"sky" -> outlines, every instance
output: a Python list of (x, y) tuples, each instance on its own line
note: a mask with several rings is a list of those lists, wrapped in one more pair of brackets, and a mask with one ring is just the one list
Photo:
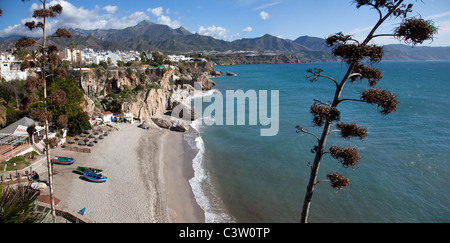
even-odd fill
[[(268, 34), (282, 38), (293, 40), (301, 36), (311, 36), (325, 38), (337, 32), (351, 34), (358, 39), (363, 39), (370, 29), (378, 20), (378, 12), (368, 7), (363, 7), (358, 10), (352, 0), (125, 0), (47, 0), (48, 5), (61, 4), (63, 8), (63, 13), (54, 19), (50, 20), (47, 26), (51, 32), (59, 28), (104, 29), (121, 29), (135, 25), (144, 20), (177, 28), (182, 26), (192, 32), (229, 41), (245, 38), (253, 38)], [(32, 12), (41, 6), (40, 0), (30, 0), (23, 2), (19, 0), (0, 0), (0, 8), (4, 11), (0, 19), (0, 37), (6, 37), (16, 35), (39, 36), (40, 32), (30, 32), (23, 24), (32, 20)], [(433, 42), (429, 41), (423, 44), (429, 46), (450, 46), (450, 0), (429, 0), (417, 1), (413, 0), (414, 6), (413, 16), (432, 19), (439, 28), (439, 32)], [(400, 20), (392, 19), (381, 26), (378, 33), (383, 34), (391, 33)], [(375, 42), (381, 44), (399, 43), (397, 39), (382, 37)]]

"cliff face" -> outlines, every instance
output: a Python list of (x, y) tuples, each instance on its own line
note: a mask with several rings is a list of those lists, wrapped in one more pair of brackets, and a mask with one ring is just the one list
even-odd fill
[(95, 117), (100, 114), (101, 110), (109, 110), (115, 112), (121, 112), (132, 113), (134, 117), (143, 120), (150, 120), (155, 117), (161, 117), (180, 103), (190, 106), (189, 97), (194, 90), (193, 85), (194, 82), (202, 82), (202, 90), (209, 90), (216, 84), (208, 78), (213, 70), (212, 63), (193, 63), (189, 64), (184, 64), (176, 68), (169, 68), (165, 70), (153, 70), (148, 68), (144, 70), (141, 66), (134, 69), (129, 68), (125, 70), (111, 70), (97, 69), (88, 71), (84, 71), (79, 79), (79, 85), (84, 90), (86, 102), (82, 105), (87, 113), (91, 116)]
[(147, 120), (154, 116), (159, 116), (165, 113), (168, 106), (168, 102), (169, 92), (162, 89), (152, 89), (145, 91), (139, 91), (134, 102), (124, 102), (121, 106), (121, 111), (128, 113), (132, 113), (134, 117), (143, 120)]
[(253, 64), (273, 64), (294, 63), (302, 63), (307, 61), (304, 59), (292, 54), (267, 55), (257, 55), (235, 54), (231, 54), (229, 55), (218, 55), (211, 57), (211, 60), (215, 62), (219, 65), (230, 65)]

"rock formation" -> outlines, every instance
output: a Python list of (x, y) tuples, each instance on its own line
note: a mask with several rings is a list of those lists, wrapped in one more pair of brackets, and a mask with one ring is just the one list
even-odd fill
[[(85, 111), (92, 117), (98, 116), (102, 108), (107, 111), (107, 108), (116, 109), (112, 112), (123, 112), (133, 114), (134, 118), (144, 121), (142, 128), (151, 129), (158, 127), (184, 132), (189, 129), (189, 122), (198, 118), (199, 114), (192, 109), (190, 102), (190, 97), (194, 91), (194, 83), (198, 82), (202, 84), (202, 91), (211, 90), (216, 84), (208, 77), (222, 75), (223, 73), (214, 71), (211, 63), (201, 64), (193, 63), (180, 65), (183, 69), (177, 68), (168, 68), (163, 71), (145, 70), (146, 71), (128, 68), (124, 70), (110, 70), (98, 69), (82, 72), (79, 79), (79, 85), (84, 90), (86, 102), (83, 106)], [(184, 119), (176, 119), (169, 116), (174, 109), (177, 114), (173, 116)], [(180, 78), (174, 81), (174, 76)]]
[(236, 74), (232, 72), (228, 71), (226, 73), (227, 76), (236, 76)]

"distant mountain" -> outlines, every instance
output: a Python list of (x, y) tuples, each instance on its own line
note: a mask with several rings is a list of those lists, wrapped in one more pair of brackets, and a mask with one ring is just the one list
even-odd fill
[(310, 51), (311, 49), (300, 44), (296, 43), (293, 41), (280, 38), (267, 34), (259, 38), (242, 39), (233, 41), (232, 43), (235, 50), (245, 50), (263, 52), (268, 51), (272, 52), (285, 53), (297, 53), (305, 51)]
[[(169, 26), (157, 24), (147, 21), (143, 21), (136, 25), (125, 29), (95, 30), (69, 29), (74, 36), (72, 40), (51, 38), (51, 42), (63, 49), (73, 42), (78, 49), (88, 48), (92, 48), (96, 50), (135, 50), (139, 51), (158, 50), (168, 53), (174, 53), (212, 51), (222, 52), (231, 51), (251, 51), (269, 54), (293, 54), (308, 62), (329, 61), (338, 61), (335, 57), (331, 55), (331, 49), (325, 45), (325, 39), (316, 37), (302, 36), (293, 41), (276, 37), (268, 34), (255, 38), (248, 38), (232, 41), (232, 42), (216, 39), (212, 37), (195, 34), (182, 27), (175, 29), (170, 28)], [(450, 60), (450, 47), (416, 47), (412, 48), (405, 45), (388, 45), (384, 47), (385, 57), (383, 60)], [(0, 49), (5, 50), (11, 48), (19, 37), (0, 38)]]
[[(413, 47), (401, 44), (392, 44), (383, 46), (384, 54), (383, 60), (388, 61), (401, 61), (424, 60), (450, 60), (450, 47), (431, 47), (417, 46)], [(327, 47), (325, 43), (325, 39), (316, 37), (302, 36), (295, 40), (294, 42), (308, 47), (316, 51), (331, 52), (331, 48)]]
[(289, 40), (278, 38), (267, 34), (261, 37), (248, 39), (243, 39), (230, 42), (213, 38), (213, 37), (194, 34), (182, 27), (177, 29), (173, 29), (166, 25), (157, 24), (147, 21), (142, 21), (138, 25), (119, 30), (83, 30), (79, 29), (71, 30), (73, 34), (85, 36), (92, 36), (102, 40), (106, 40), (110, 42), (119, 43), (124, 46), (141, 51), (152, 49), (156, 49), (166, 52), (212, 51), (226, 51), (230, 50), (235, 51), (239, 50), (250, 51), (285, 53), (297, 53), (302, 51), (309, 50), (308, 48)]
[(405, 45), (399, 44), (395, 44), (391, 45), (386, 45), (384, 48), (384, 56), (383, 60), (394, 60), (392, 61), (401, 60), (412, 60), (410, 61), (417, 60), (429, 61), (436, 60), (450, 60), (450, 47), (437, 47), (415, 46), (413, 47)]
[(316, 37), (304, 36), (302, 36), (293, 41), (296, 43), (307, 47), (315, 51), (329, 51), (332, 49), (328, 47), (327, 48), (325, 41), (325, 39)]

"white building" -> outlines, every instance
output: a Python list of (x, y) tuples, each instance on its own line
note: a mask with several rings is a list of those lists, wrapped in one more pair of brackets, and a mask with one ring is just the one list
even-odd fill
[(121, 59), (120, 53), (116, 52), (113, 53), (109, 52), (108, 54), (108, 58), (106, 59), (110, 58), (112, 64), (116, 66), (117, 65), (117, 61), (120, 61)]
[(62, 60), (66, 60), (72, 62), (80, 62), (82, 59), (82, 52), (79, 50), (74, 49), (72, 52), (69, 48), (66, 48), (64, 52), (64, 59)]
[(111, 122), (112, 122), (114, 117), (113, 113), (112, 113), (108, 111), (106, 112), (102, 112), (102, 114), (101, 112), (102, 116), (101, 118), (104, 123)]
[(15, 80), (16, 79), (23, 80), (27, 79), (27, 72), (18, 70), (18, 68), (11, 68), (15, 65), (13, 65), (16, 61), (14, 56), (10, 53), (1, 53), (0, 56), (0, 80), (4, 79), (7, 81)]
[(135, 51), (129, 51), (125, 52), (117, 51), (113, 52), (111, 51), (107, 51), (97, 52), (90, 48), (87, 48), (82, 50), (78, 50), (70, 51), (70, 49), (66, 48), (64, 54), (64, 60), (72, 61), (72, 56), (75, 63), (81, 60), (82, 63), (89, 64), (93, 63), (98, 65), (103, 61), (107, 63), (110, 61), (112, 65), (117, 65), (118, 60), (119, 61), (127, 62), (131, 61), (140, 60), (139, 53)]
[(92, 63), (96, 64), (100, 64), (100, 62), (107, 62), (107, 56), (104, 54), (97, 53), (93, 55), (92, 58)]
[(169, 61), (176, 62), (192, 62), (194, 59), (191, 57), (186, 57), (183, 55), (168, 55), (167, 58)]

